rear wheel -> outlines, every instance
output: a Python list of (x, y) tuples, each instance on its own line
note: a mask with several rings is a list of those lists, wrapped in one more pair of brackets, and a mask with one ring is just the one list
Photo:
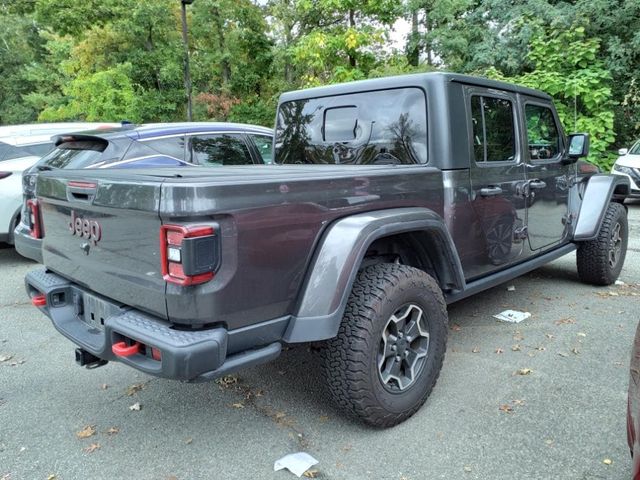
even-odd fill
[(598, 236), (593, 240), (579, 243), (577, 253), (577, 269), (580, 280), (586, 283), (597, 285), (612, 285), (619, 275), (625, 260), (628, 240), (628, 222), (625, 208), (620, 203), (610, 203), (605, 214)]
[(361, 269), (356, 280), (337, 336), (326, 343), (323, 352), (324, 368), (332, 395), (339, 405), (368, 424), (379, 427), (390, 427), (405, 420), (415, 413), (426, 400), (437, 380), (444, 358), (447, 333), (447, 314), (443, 295), (436, 281), (423, 271), (408, 266), (392, 264), (380, 264)]

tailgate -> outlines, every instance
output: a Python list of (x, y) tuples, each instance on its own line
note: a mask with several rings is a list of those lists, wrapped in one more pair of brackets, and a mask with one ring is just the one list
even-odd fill
[(59, 173), (38, 175), (37, 193), (44, 234), (43, 243), (43, 263), (51, 270), (91, 290), (123, 304), (166, 318), (165, 285), (160, 269), (159, 244), (160, 219), (158, 215), (162, 178), (144, 176), (123, 178), (118, 177), (96, 180), (87, 177), (86, 173), (75, 179), (72, 173)]

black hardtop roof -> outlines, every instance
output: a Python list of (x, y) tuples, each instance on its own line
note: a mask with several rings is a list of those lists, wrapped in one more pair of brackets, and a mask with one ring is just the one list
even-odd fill
[(387, 77), (343, 83), (288, 92), (283, 93), (280, 97), (280, 103), (296, 100), (347, 94), (357, 92), (416, 86), (423, 87), (439, 83), (455, 82), (525, 94), (547, 100), (552, 100), (549, 95), (541, 91), (510, 83), (475, 76), (444, 72), (431, 72)]

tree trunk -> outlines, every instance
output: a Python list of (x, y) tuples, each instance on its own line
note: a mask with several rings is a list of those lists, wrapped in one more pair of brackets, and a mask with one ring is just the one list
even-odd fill
[(229, 61), (226, 57), (225, 47), (226, 48), (225, 42), (223, 19), (217, 6), (213, 6), (211, 9), (212, 17), (215, 22), (217, 33), (219, 50), (222, 57), (220, 63), (221, 69), (222, 85), (224, 86), (230, 82), (231, 73), (231, 69)]
[[(349, 9), (349, 27), (354, 29), (356, 25), (355, 20), (355, 13), (353, 9)], [(349, 64), (352, 68), (356, 68), (356, 59), (353, 55), (349, 54)]]
[(411, 32), (408, 43), (407, 53), (408, 63), (413, 66), (417, 67), (419, 64), (421, 47), (420, 42), (418, 24), (419, 26), (418, 9), (415, 9), (412, 13), (411, 28)]

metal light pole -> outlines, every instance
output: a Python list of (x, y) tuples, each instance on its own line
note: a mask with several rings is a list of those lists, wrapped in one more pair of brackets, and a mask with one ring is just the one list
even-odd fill
[(190, 72), (189, 53), (187, 27), (186, 4), (192, 4), (194, 0), (181, 0), (182, 31), (182, 35), (184, 46), (184, 82), (187, 99), (187, 120), (192, 122), (192, 93)]

